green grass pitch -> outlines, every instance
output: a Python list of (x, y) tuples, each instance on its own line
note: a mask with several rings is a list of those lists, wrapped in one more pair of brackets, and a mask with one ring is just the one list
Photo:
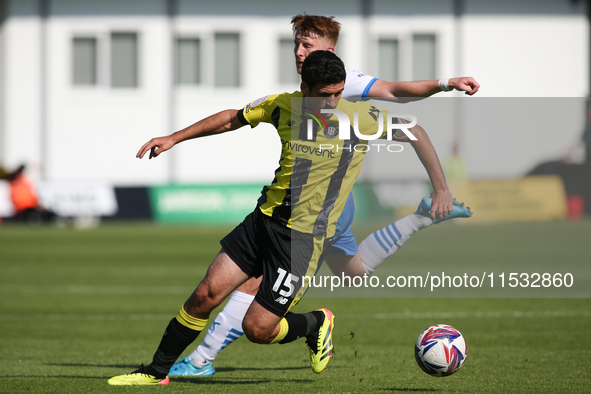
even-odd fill
[[(142, 392), (197, 393), (323, 393), (327, 392), (506, 393), (574, 393), (591, 392), (591, 302), (589, 298), (395, 298), (305, 298), (295, 309), (301, 312), (328, 306), (335, 314), (335, 355), (326, 371), (316, 376), (309, 368), (307, 349), (302, 339), (287, 345), (255, 345), (242, 338), (223, 351), (215, 362), (216, 376), (205, 378), (172, 378), (169, 387), (111, 387), (106, 383), (109, 377), (128, 372), (142, 363), (149, 363), (166, 325), (203, 276), (208, 265), (219, 249), (218, 241), (230, 228), (156, 226), (149, 223), (107, 223), (96, 229), (85, 230), (23, 227), (6, 224), (0, 227), (0, 393), (138, 393)], [(478, 272), (506, 269), (531, 272), (538, 266), (559, 271), (570, 264), (588, 267), (591, 260), (591, 221), (554, 223), (468, 226), (442, 224), (416, 234), (395, 257), (384, 263), (377, 272), (412, 266), (421, 272), (476, 268)], [(462, 332), (468, 344), (468, 358), (463, 368), (452, 377), (432, 378), (421, 371), (414, 360), (413, 345), (419, 333), (427, 326), (440, 323), (452, 324)], [(354, 227), (359, 240), (377, 227), (373, 224)], [(577, 283), (589, 280), (589, 268), (583, 268), (574, 275)], [(193, 350), (200, 338), (184, 354)]]

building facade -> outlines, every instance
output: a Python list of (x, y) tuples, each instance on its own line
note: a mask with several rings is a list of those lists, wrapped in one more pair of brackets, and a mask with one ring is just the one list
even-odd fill
[[(560, 0), (489, 1), (485, 0), (364, 0), (279, 2), (266, 0), (239, 1), (171, 0), (0, 0), (0, 162), (9, 169), (25, 162), (33, 178), (58, 181), (95, 180), (120, 185), (150, 185), (168, 183), (269, 182), (278, 160), (279, 141), (271, 127), (246, 128), (221, 136), (188, 142), (150, 162), (136, 160), (135, 153), (150, 137), (169, 134), (208, 115), (227, 108), (239, 108), (262, 95), (299, 89), (298, 77), (295, 72), (290, 17), (299, 13), (334, 15), (343, 25), (337, 51), (347, 66), (387, 80), (436, 79), (464, 75), (474, 76), (482, 85), (479, 97), (584, 97), (589, 95), (589, 26), (586, 1)], [(473, 177), (518, 176), (544, 158), (557, 154), (578, 137), (577, 122), (553, 146), (530, 152), (515, 165), (497, 166), (494, 173), (477, 164), (479, 154), (466, 155)], [(450, 133), (431, 134), (442, 160), (451, 154)], [(402, 177), (425, 177), (424, 170), (414, 165)], [(462, 149), (465, 153), (478, 148), (478, 139), (467, 139)], [(479, 133), (463, 125), (464, 133)], [(445, 97), (462, 97), (457, 91)]]

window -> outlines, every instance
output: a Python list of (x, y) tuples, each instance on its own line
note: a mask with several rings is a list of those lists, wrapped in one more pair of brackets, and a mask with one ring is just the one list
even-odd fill
[(138, 34), (134, 32), (105, 32), (107, 33), (87, 34), (76, 34), (72, 39), (72, 68), (71, 81), (74, 86), (110, 86), (116, 88), (135, 88), (139, 86), (139, 75)]
[(300, 78), (296, 70), (294, 54), (294, 42), (293, 38), (281, 38), (279, 41), (279, 83), (284, 84), (299, 84)]
[(197, 38), (180, 38), (176, 40), (176, 81), (177, 85), (193, 85), (201, 83), (201, 41)]
[(412, 80), (431, 80), (436, 79), (436, 40), (435, 35), (429, 34), (419, 34), (413, 35), (412, 42), (412, 73), (413, 71)]
[(73, 37), (73, 44), (72, 69), (73, 73), (72, 77), (74, 85), (97, 85), (97, 39), (92, 37)]
[(377, 67), (373, 68), (379, 78), (389, 81), (412, 80), (433, 80), (437, 78), (437, 40), (435, 34), (424, 34), (402, 34), (392, 37), (379, 37), (377, 41), (377, 55), (375, 59)]
[(126, 88), (138, 86), (138, 44), (137, 33), (129, 32), (113, 32), (111, 35), (111, 87), (121, 87)]
[(240, 86), (240, 36), (236, 33), (216, 33), (214, 39), (214, 85), (217, 87), (236, 87)]
[(397, 81), (400, 79), (399, 72), (399, 43), (397, 39), (379, 39), (378, 44), (378, 74), (381, 79), (389, 81)]

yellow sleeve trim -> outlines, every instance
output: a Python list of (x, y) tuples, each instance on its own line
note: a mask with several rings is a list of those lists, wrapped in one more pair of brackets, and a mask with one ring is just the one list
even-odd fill
[(286, 319), (282, 318), (279, 323), (280, 327), (280, 329), (279, 333), (274, 339), (271, 343), (272, 344), (278, 343), (279, 342), (285, 338), (287, 334), (289, 329), (289, 325)]
[(208, 319), (201, 319), (190, 316), (184, 309), (184, 306), (183, 306), (176, 317), (177, 321), (186, 327), (193, 330), (198, 331), (202, 331), (205, 327), (207, 323)]

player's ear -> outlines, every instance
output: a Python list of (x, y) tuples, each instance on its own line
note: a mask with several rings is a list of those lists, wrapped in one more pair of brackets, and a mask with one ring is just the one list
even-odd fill
[(309, 91), (308, 86), (304, 81), (302, 81), (300, 87), (300, 89), (304, 96), (308, 96)]
[(334, 46), (330, 45), (332, 46), (328, 46), (325, 50), (333, 53), (335, 52), (335, 50)]

